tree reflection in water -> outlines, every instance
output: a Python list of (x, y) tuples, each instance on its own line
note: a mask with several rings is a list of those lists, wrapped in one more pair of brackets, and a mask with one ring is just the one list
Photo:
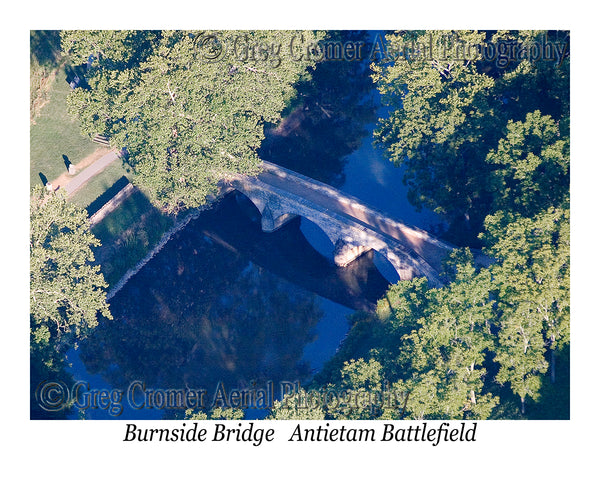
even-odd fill
[[(283, 114), (284, 118), (278, 125), (271, 125), (265, 129), (265, 138), (259, 151), (259, 157), (337, 187), (344, 185), (344, 175), (345, 157), (358, 148), (364, 136), (369, 132), (367, 125), (376, 121), (376, 105), (373, 100), (374, 86), (371, 76), (368, 55), (365, 53), (361, 60), (326, 60), (317, 64), (309, 80), (296, 86), (298, 94), (295, 100)], [(368, 43), (368, 31), (329, 31), (327, 41), (344, 43), (350, 41)]]
[(89, 373), (100, 373), (113, 387), (126, 389), (133, 381), (143, 381), (148, 388), (205, 388), (210, 394), (216, 387), (221, 380), (229, 388), (243, 388), (254, 381), (258, 383), (302, 380), (310, 374), (307, 364), (301, 361), (305, 345), (314, 339), (313, 329), (322, 316), (316, 296), (280, 279), (202, 234), (201, 229), (188, 228), (167, 244), (110, 302), (114, 320), (102, 323), (81, 349), (81, 357)]

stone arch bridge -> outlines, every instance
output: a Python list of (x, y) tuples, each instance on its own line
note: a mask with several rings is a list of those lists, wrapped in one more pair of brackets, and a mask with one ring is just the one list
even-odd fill
[(402, 223), (366, 205), (359, 200), (323, 183), (268, 162), (263, 162), (261, 173), (255, 177), (240, 175), (231, 176), (221, 184), (223, 194), (236, 190), (245, 195), (260, 211), (262, 228), (266, 232), (273, 232), (296, 216), (304, 217), (320, 227), (334, 245), (334, 260), (337, 266), (345, 266), (367, 251), (372, 249), (378, 252), (392, 264), (401, 281), (424, 275), (433, 286), (441, 286), (439, 275), (443, 259), (455, 247), (432, 236), (425, 231)]

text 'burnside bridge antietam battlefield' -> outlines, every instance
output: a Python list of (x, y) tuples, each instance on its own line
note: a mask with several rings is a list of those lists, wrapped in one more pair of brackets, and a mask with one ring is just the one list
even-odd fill
[[(444, 259), (455, 247), (434, 237), (425, 231), (402, 223), (366, 205), (359, 200), (323, 183), (263, 160), (261, 173), (257, 176), (233, 175), (221, 183), (222, 195), (236, 190), (245, 195), (260, 211), (263, 232), (273, 232), (297, 216), (303, 217), (320, 227), (334, 246), (334, 263), (339, 266), (346, 266), (362, 254), (372, 249), (378, 252), (391, 263), (401, 280), (408, 280), (417, 277), (425, 276), (432, 286), (441, 286), (439, 277)], [(475, 253), (476, 263), (488, 264), (488, 260), (481, 254)]]

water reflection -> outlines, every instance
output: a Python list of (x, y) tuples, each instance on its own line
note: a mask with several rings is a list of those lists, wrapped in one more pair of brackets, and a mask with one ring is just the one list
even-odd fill
[[(363, 137), (369, 133), (366, 125), (375, 121), (375, 104), (373, 99), (376, 92), (370, 76), (369, 62), (367, 58), (362, 61), (325, 61), (318, 64), (312, 74), (310, 81), (297, 85), (297, 100), (286, 113), (283, 121), (266, 129), (265, 138), (259, 151), (259, 157), (337, 187), (341, 186), (345, 180), (344, 173), (345, 157), (359, 146)], [(364, 31), (329, 31), (328, 40), (367, 42), (369, 33)]]
[(322, 315), (314, 296), (277, 277), (238, 254), (229, 251), (203, 234), (200, 229), (190, 229), (166, 245), (164, 250), (130, 281), (110, 304), (115, 320), (102, 324), (82, 347), (81, 357), (89, 373), (100, 373), (112, 386), (125, 389), (135, 380), (143, 380), (147, 386), (167, 388), (205, 388), (212, 392), (220, 380), (232, 388), (253, 381), (303, 380), (310, 373), (308, 365), (301, 361), (304, 346), (314, 339), (312, 331)]
[[(337, 268), (326, 251), (332, 245), (324, 245), (325, 257), (319, 253), (319, 241), (309, 222), (297, 218), (274, 233), (266, 234), (261, 231), (259, 212), (237, 195), (231, 195), (173, 238), (110, 302), (114, 320), (101, 324), (73, 358), (76, 379), (89, 378), (94, 388), (119, 388), (125, 390), (135, 381), (143, 381), (147, 388), (204, 389), (213, 393), (219, 381), (231, 388), (245, 388), (255, 383), (306, 380), (332, 356), (348, 328), (346, 315), (356, 309), (371, 310), (388, 287), (388, 283), (375, 267), (373, 251), (363, 255), (346, 268)], [(371, 137), (366, 138), (375, 120), (376, 92), (371, 80), (367, 62), (322, 62), (314, 71), (312, 81), (298, 86), (299, 95), (280, 125), (268, 128), (259, 155), (263, 158), (335, 186), (344, 185), (347, 156), (361, 145), (370, 145)], [(365, 32), (331, 32), (343, 41), (365, 39)], [(155, 411), (129, 412), (119, 418), (157, 418)], [(377, 190), (381, 186), (367, 183), (360, 188)]]
[[(243, 212), (234, 195), (230, 195), (216, 208), (206, 212), (171, 240), (110, 302), (114, 320), (102, 323), (82, 346), (80, 356), (89, 375), (99, 374), (112, 388), (127, 389), (134, 381), (143, 381), (147, 388), (204, 389), (213, 393), (220, 381), (230, 388), (246, 388), (254, 382), (304, 381), (332, 354), (347, 330), (345, 315), (358, 307), (369, 308), (388, 286), (367, 255), (350, 268), (343, 269), (336, 267), (311, 247), (300, 230), (299, 219), (270, 234), (261, 232), (259, 221)], [(320, 291), (325, 296), (338, 298), (352, 308), (344, 308), (332, 302), (327, 302), (310, 291)], [(317, 332), (329, 346), (305, 350), (317, 337)], [(327, 324), (316, 328), (325, 313)]]
[(243, 195), (234, 192), (215, 208), (203, 215), (203, 233), (231, 251), (245, 255), (255, 263), (264, 267), (278, 276), (320, 296), (352, 309), (372, 310), (378, 300), (387, 289), (388, 283), (373, 263), (373, 252), (366, 253), (345, 268), (335, 267), (331, 256), (324, 249), (318, 249), (318, 242), (324, 234), (316, 227), (318, 235), (308, 227), (311, 223), (298, 216), (273, 233), (263, 233), (260, 226), (260, 215), (254, 206), (249, 204)]

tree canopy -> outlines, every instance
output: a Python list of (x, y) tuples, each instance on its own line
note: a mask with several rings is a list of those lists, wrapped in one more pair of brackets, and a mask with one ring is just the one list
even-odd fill
[[(375, 135), (377, 143), (384, 147), (391, 161), (405, 167), (405, 181), (409, 187), (409, 199), (416, 207), (427, 207), (443, 215), (450, 225), (447, 236), (457, 244), (479, 246), (477, 236), (482, 231), (485, 217), (508, 202), (521, 203), (526, 214), (532, 214), (536, 208), (547, 208), (549, 196), (554, 198), (568, 189), (568, 166), (569, 67), (568, 53), (561, 61), (533, 61), (525, 56), (505, 63), (489, 61), (475, 46), (517, 46), (550, 41), (548, 32), (419, 31), (390, 34), (386, 37), (391, 51), (402, 52), (403, 56), (390, 63), (374, 63), (374, 78), (390, 114), (380, 119)], [(529, 191), (537, 181), (537, 192)], [(555, 32), (560, 42), (566, 41)], [(468, 54), (463, 51), (469, 46)]]
[(97, 324), (98, 314), (112, 318), (105, 299), (106, 284), (98, 266), (91, 265), (94, 259), (92, 248), (100, 244), (90, 231), (87, 212), (66, 200), (62, 194), (48, 192), (42, 187), (37, 186), (33, 191), (30, 209), (30, 310), (32, 345), (33, 350), (51, 347), (60, 352), (71, 346), (79, 339), (84, 338)]
[[(448, 56), (451, 46), (497, 42), (515, 45), (547, 41), (550, 32), (427, 32), (399, 32), (387, 36), (389, 52), (396, 53), (393, 62), (373, 64), (374, 76), (389, 112), (379, 122), (375, 136), (393, 162), (404, 167), (410, 200), (419, 207), (428, 207), (445, 216), (450, 226), (447, 236), (459, 244), (481, 246), (493, 261), (489, 267), (475, 267), (469, 248), (456, 250), (446, 261), (446, 285), (431, 289), (423, 278), (393, 285), (379, 303), (376, 314), (356, 321), (342, 348), (315, 381), (317, 385), (344, 385), (344, 362), (376, 362), (383, 367), (378, 373), (400, 390), (410, 392), (405, 414), (410, 418), (520, 418), (527, 413), (526, 405), (550, 401), (541, 397), (545, 391), (555, 393), (557, 352), (568, 352), (570, 303), (569, 116), (569, 53), (554, 63), (521, 58), (493, 64), (480, 54), (468, 59)], [(560, 415), (568, 417), (568, 400), (560, 406)], [(559, 388), (568, 391), (568, 375)]]
[(100, 243), (91, 232), (86, 211), (67, 201), (61, 192), (50, 192), (38, 185), (32, 191), (30, 207), (30, 403), (32, 418), (60, 418), (66, 414), (66, 410), (61, 408), (53, 412), (43, 411), (43, 405), (36, 403), (36, 388), (42, 381), (72, 381), (66, 370), (66, 352), (88, 336), (98, 323), (98, 317), (112, 318), (106, 299), (106, 284), (98, 266), (93, 264), (94, 259), (93, 248)]
[(74, 62), (89, 63), (86, 75), (87, 88), (74, 89), (69, 99), (69, 110), (80, 119), (83, 132), (88, 135), (101, 134), (111, 137), (111, 145), (128, 150), (128, 162), (136, 173), (136, 180), (155, 203), (171, 212), (201, 205), (209, 194), (214, 194), (218, 181), (234, 173), (256, 174), (259, 168), (257, 152), (263, 138), (263, 127), (266, 122), (277, 122), (286, 104), (295, 94), (294, 85), (314, 63), (307, 54), (301, 61), (291, 48), (295, 45), (305, 45), (320, 38), (320, 34), (309, 32), (277, 31), (67, 31), (62, 33), (62, 47)]

